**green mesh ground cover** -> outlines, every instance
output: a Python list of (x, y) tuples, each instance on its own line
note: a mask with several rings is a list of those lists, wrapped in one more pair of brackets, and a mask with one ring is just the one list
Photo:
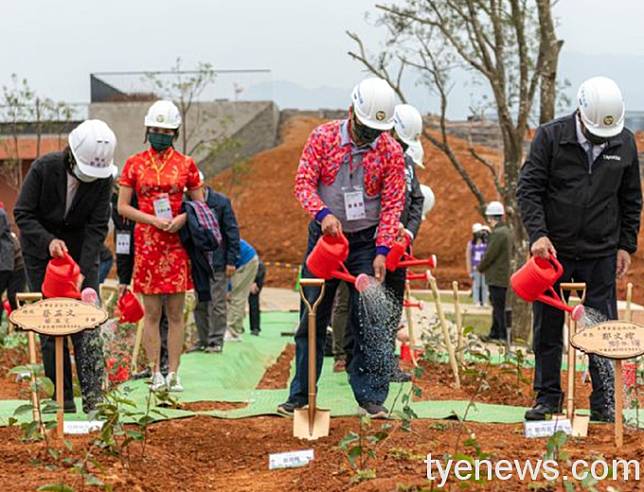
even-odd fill
[[(278, 404), (286, 400), (288, 389), (266, 390), (255, 389), (266, 369), (272, 365), (292, 338), (281, 336), (281, 332), (293, 330), (297, 322), (298, 313), (268, 312), (262, 314), (262, 334), (256, 337), (245, 334), (241, 343), (227, 343), (222, 354), (193, 353), (182, 356), (180, 374), (186, 391), (178, 395), (181, 402), (213, 401), (246, 403), (245, 407), (224, 411), (191, 411), (163, 409), (166, 418), (182, 418), (197, 414), (230, 419), (274, 414)], [(330, 409), (333, 416), (350, 416), (356, 414), (357, 408), (345, 373), (333, 373), (332, 368), (332, 359), (326, 358), (319, 386), (319, 407)], [(521, 423), (526, 408), (478, 403), (467, 412), (467, 420), (491, 423)], [(465, 416), (468, 402), (462, 401), (424, 401), (413, 403), (414, 410), (420, 418), (445, 419)], [(134, 381), (123, 384), (128, 388), (128, 398), (134, 400), (141, 409), (145, 408), (148, 391), (144, 381)], [(5, 425), (18, 406), (28, 402), (15, 400), (0, 401), (0, 425)], [(409, 389), (398, 384), (392, 384), (387, 404), (390, 408), (397, 396)], [(80, 413), (65, 416), (66, 420), (85, 420), (86, 416)], [(634, 410), (625, 412), (628, 419), (635, 420)], [(19, 420), (30, 420), (30, 415), (23, 415)], [(81, 403), (78, 398), (76, 406), (80, 409)]]

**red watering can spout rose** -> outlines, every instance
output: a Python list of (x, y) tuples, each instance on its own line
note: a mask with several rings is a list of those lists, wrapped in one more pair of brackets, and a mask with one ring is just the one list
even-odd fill
[(309, 271), (316, 277), (328, 280), (332, 278), (340, 279), (355, 285), (356, 289), (360, 292), (364, 291), (368, 287), (371, 282), (368, 275), (362, 274), (355, 277), (348, 272), (344, 264), (349, 254), (349, 245), (348, 241), (342, 233), (335, 236), (327, 235), (322, 235), (309, 255), (306, 261), (306, 265)]
[(532, 257), (518, 270), (511, 277), (511, 285), (514, 291), (519, 297), (528, 302), (541, 302), (570, 313), (573, 320), (578, 321), (584, 316), (585, 311), (583, 305), (573, 307), (566, 304), (562, 301), (553, 288), (554, 285), (563, 273), (563, 267), (555, 257), (553, 255), (548, 259), (537, 257)]
[(426, 259), (418, 259), (406, 252), (410, 245), (410, 241), (408, 235), (403, 235), (405, 236), (395, 241), (386, 258), (386, 267), (388, 271), (392, 272), (400, 268), (403, 268), (417, 266), (426, 266), (427, 268), (434, 269), (437, 265), (437, 259), (435, 254)]

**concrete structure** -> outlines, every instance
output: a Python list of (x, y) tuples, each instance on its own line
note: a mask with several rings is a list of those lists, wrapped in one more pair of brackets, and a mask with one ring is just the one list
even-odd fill
[[(177, 141), (176, 146), (179, 151), (184, 151), (193, 157), (206, 176), (211, 176), (241, 160), (245, 159), (260, 151), (275, 146), (279, 121), (279, 110), (273, 102), (268, 101), (248, 102), (216, 101), (214, 102), (194, 102), (181, 129), (188, 137), (186, 149), (183, 148), (181, 135)], [(151, 102), (103, 102), (91, 103), (89, 109), (89, 117), (104, 120), (115, 131), (118, 141), (115, 159), (118, 166), (122, 167), (127, 157), (145, 149), (145, 129), (143, 125), (144, 117)]]

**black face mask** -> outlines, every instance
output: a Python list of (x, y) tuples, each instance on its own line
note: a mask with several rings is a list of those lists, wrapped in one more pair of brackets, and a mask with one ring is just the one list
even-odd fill
[(587, 140), (593, 144), (594, 145), (602, 145), (608, 142), (608, 139), (594, 135), (585, 127), (583, 127), (582, 131)]
[(373, 129), (361, 124), (355, 116), (352, 121), (353, 125), (353, 129), (355, 137), (360, 141), (356, 143), (364, 144), (368, 144), (373, 142), (382, 132), (381, 130)]

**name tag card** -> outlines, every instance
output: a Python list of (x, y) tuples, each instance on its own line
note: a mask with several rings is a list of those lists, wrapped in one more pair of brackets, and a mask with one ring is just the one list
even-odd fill
[(87, 434), (101, 430), (103, 426), (104, 422), (102, 421), (64, 421), (64, 433), (74, 435)]
[(116, 254), (123, 255), (129, 255), (131, 250), (131, 233), (128, 231), (117, 231), (116, 240)]
[(553, 435), (558, 431), (562, 431), (568, 435), (572, 435), (572, 427), (569, 419), (557, 419), (559, 420), (535, 421), (525, 421), (524, 424), (525, 437), (530, 438), (536, 438), (549, 437)]
[(154, 200), (153, 204), (156, 217), (161, 219), (172, 220), (173, 218), (170, 202), (169, 195), (165, 194)]
[(356, 191), (354, 192), (345, 192), (344, 195), (345, 207), (345, 211), (346, 217), (348, 221), (364, 219), (366, 216), (363, 192), (361, 191)]

